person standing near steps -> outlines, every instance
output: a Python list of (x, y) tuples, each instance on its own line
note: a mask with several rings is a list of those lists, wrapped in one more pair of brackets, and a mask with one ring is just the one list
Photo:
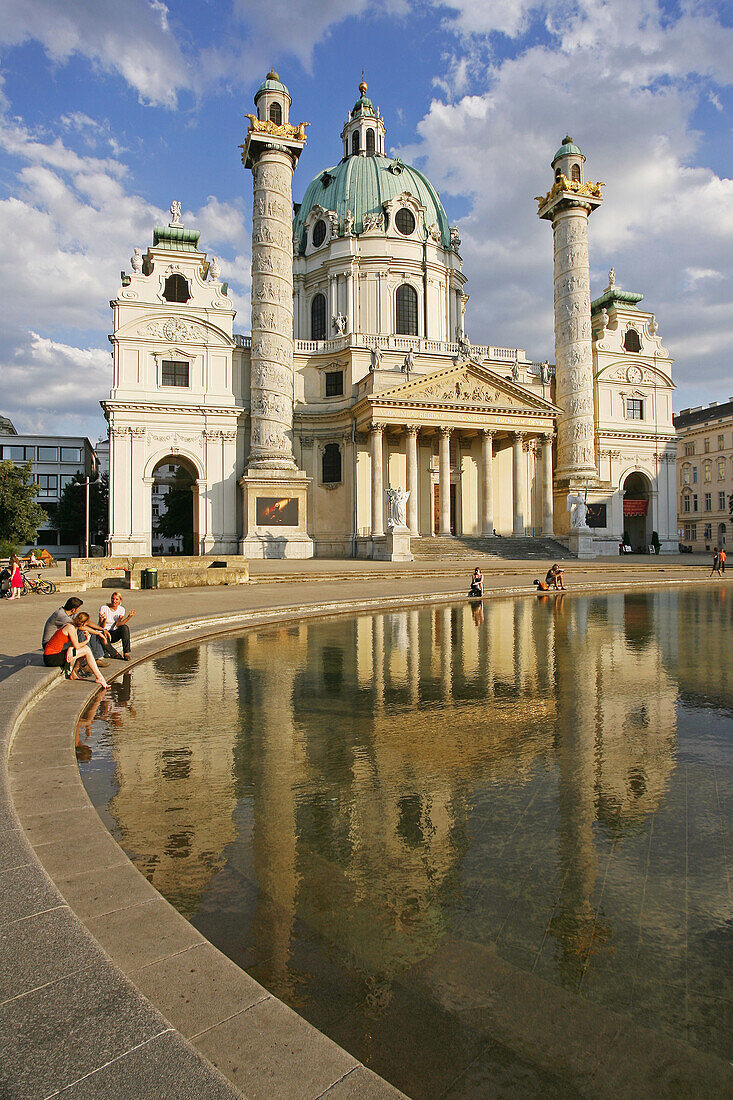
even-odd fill
[(135, 613), (134, 609), (127, 613), (123, 605), (119, 592), (113, 592), (109, 604), (102, 605), (99, 614), (99, 625), (108, 633), (111, 644), (121, 639), (124, 659), (129, 661), (131, 652), (130, 631), (128, 623)]

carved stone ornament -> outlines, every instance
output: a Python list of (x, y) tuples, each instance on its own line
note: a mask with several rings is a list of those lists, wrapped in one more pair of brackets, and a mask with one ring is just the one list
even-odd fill
[[(472, 404), (491, 404), (502, 400), (502, 396), (498, 390), (491, 388), (484, 383), (469, 376), (464, 376), (457, 379), (442, 380), (420, 387), (419, 392), (420, 397), (446, 402), (462, 402)], [(506, 398), (502, 403), (506, 404)]]
[(627, 381), (632, 384), (639, 384), (643, 379), (643, 370), (637, 365), (630, 365), (625, 372)]
[(296, 126), (286, 123), (278, 125), (270, 120), (259, 120), (256, 115), (246, 113), (245, 117), (250, 120), (249, 134), (253, 132), (266, 134), (270, 136), (305, 142), (306, 138), (305, 129), (311, 123), (302, 122)]
[(143, 262), (141, 248), (135, 247), (130, 261), (132, 269), (135, 274), (141, 274)]
[(178, 318), (165, 319), (152, 321), (137, 331), (140, 336), (151, 336), (168, 340), (195, 342), (202, 342), (205, 336), (204, 331), (200, 326)]
[(384, 214), (380, 212), (378, 213), (370, 213), (364, 214), (362, 220), (363, 232), (366, 233), (381, 230), (384, 228)]
[(540, 209), (550, 200), (564, 193), (569, 192), (579, 197), (589, 197), (599, 199), (603, 199), (602, 190), (606, 183), (600, 181), (596, 183), (589, 181), (584, 182), (569, 180), (561, 172), (552, 188), (543, 196), (535, 196), (536, 200)]
[(387, 499), (389, 512), (388, 519), (388, 530), (406, 527), (406, 508), (407, 502), (410, 496), (410, 491), (405, 490), (400, 486), (396, 488), (391, 487), (387, 489), (385, 494)]

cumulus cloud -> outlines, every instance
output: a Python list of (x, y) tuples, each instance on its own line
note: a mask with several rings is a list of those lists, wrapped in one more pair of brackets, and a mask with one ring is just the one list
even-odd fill
[[(655, 0), (618, 0), (613, 4), (510, 4), (508, 11), (497, 14), (495, 5), (450, 0), (451, 18), (462, 34), (472, 35), (471, 49), (484, 48), (480, 94), (445, 93), (433, 102), (418, 128), (420, 141), (402, 151), (405, 158), (418, 158), (442, 191), (469, 198), (472, 210), (461, 222), (462, 248), (471, 296), (467, 319), (472, 340), (525, 347), (533, 358), (553, 357), (551, 228), (537, 220), (533, 198), (552, 186), (550, 159), (568, 131), (585, 152), (587, 177), (606, 181), (606, 200), (589, 222), (593, 294), (605, 288), (608, 267), (615, 265), (619, 283), (648, 296), (643, 305), (656, 313), (665, 342), (675, 357), (681, 404), (702, 385), (710, 392), (728, 386), (729, 367), (724, 357), (733, 290), (733, 182), (693, 162), (699, 140), (692, 116), (712, 81), (733, 83), (733, 31), (705, 12), (684, 10), (677, 20), (663, 19)], [(479, 37), (497, 32), (518, 35), (541, 13), (548, 30), (543, 44), (521, 42), (504, 60), (496, 60), (489, 43)]]

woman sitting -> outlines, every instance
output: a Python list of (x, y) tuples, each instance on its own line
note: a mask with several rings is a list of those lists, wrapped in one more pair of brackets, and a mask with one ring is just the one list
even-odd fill
[(469, 594), (470, 597), (483, 597), (483, 574), (479, 567), (475, 567), (473, 574)]
[(562, 575), (564, 571), (557, 563), (554, 563), (546, 575), (545, 582), (551, 588), (564, 590), (565, 588)]
[(77, 627), (81, 630), (90, 617), (84, 613), (80, 613), (73, 621), (58, 629), (44, 646), (43, 654), (44, 666), (63, 668), (67, 679), (79, 679), (76, 669), (80, 661), (84, 659), (93, 675), (96, 683), (105, 689), (109, 686), (104, 679), (87, 644), (83, 644), (77, 632)]

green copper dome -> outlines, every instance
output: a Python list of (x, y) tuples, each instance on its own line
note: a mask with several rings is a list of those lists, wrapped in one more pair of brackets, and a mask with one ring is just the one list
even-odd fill
[(553, 165), (558, 158), (569, 155), (579, 156), (585, 159), (579, 147), (573, 143), (572, 138), (567, 134), (563, 143), (555, 154), (551, 163)]
[(278, 73), (273, 70), (268, 73), (266, 78), (262, 83), (255, 94), (254, 99), (256, 102), (260, 94), (266, 91), (275, 91), (283, 93), (291, 98), (287, 87), (280, 81)]
[(352, 117), (356, 117), (359, 115), (368, 115), (376, 117), (375, 111), (371, 100), (363, 94), (356, 102), (352, 110)]
[(432, 185), (419, 170), (392, 158), (376, 154), (365, 156), (349, 156), (339, 164), (320, 173), (308, 186), (294, 222), (294, 234), (301, 240), (301, 249), (305, 249), (306, 239), (304, 223), (313, 207), (317, 205), (336, 212), (342, 232), (347, 210), (351, 210), (354, 218), (354, 232), (358, 235), (363, 231), (363, 215), (383, 213), (383, 204), (406, 191), (426, 208), (426, 226), (438, 224), (443, 247), (450, 248), (450, 232), (447, 217), (439, 197)]

